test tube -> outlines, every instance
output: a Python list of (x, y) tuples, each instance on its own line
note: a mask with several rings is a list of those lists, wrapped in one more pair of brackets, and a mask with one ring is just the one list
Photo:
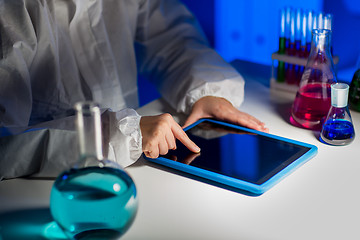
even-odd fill
[[(296, 54), (295, 41), (296, 15), (295, 17), (296, 12), (295, 11), (291, 11), (290, 18), (290, 34), (289, 47), (287, 50), (287, 54), (291, 56), (295, 56)], [(291, 84), (295, 84), (296, 82), (296, 76), (295, 65), (293, 64), (288, 64), (288, 68), (286, 70), (285, 77), (286, 83)]]
[(278, 52), (281, 54), (284, 54), (286, 49), (285, 40), (286, 36), (285, 35), (285, 9), (282, 9), (280, 12), (280, 25), (279, 42), (279, 48)]
[[(285, 54), (286, 49), (285, 42), (285, 26), (286, 16), (285, 9), (282, 9), (280, 12), (280, 24), (279, 43), (279, 48), (278, 53), (281, 54)], [(284, 82), (285, 80), (285, 63), (281, 61), (278, 62), (277, 75), (277, 81), (280, 82)]]
[[(287, 55), (290, 47), (290, 43), (291, 27), (291, 15), (292, 11), (293, 11), (291, 7), (287, 7), (285, 11), (285, 51)], [(285, 80), (287, 83), (287, 78), (286, 74), (288, 69), (290, 65), (286, 61), (284, 66), (285, 68)]]
[(285, 26), (285, 40), (286, 38), (285, 46), (287, 50), (289, 47), (291, 31), (291, 15), (292, 9), (291, 7), (287, 7), (286, 9)]
[(324, 24), (323, 13), (321, 12), (319, 12), (318, 17), (318, 24), (317, 28), (319, 29), (323, 29), (324, 28)]
[[(306, 40), (307, 28), (307, 15), (305, 11), (302, 13), (301, 30), (301, 35), (300, 48), (299, 57), (302, 58), (306, 58), (308, 57), (307, 50)], [(298, 83), (296, 84), (299, 84), (301, 80), (305, 67), (303, 66), (299, 66), (299, 69), (297, 75), (297, 79)]]
[(296, 51), (295, 46), (295, 11), (291, 11), (290, 18), (290, 33), (289, 42), (289, 46), (287, 50), (287, 53), (290, 55), (295, 55)]
[[(326, 29), (332, 31), (333, 15), (331, 14), (326, 14), (324, 17), (324, 29)], [(330, 44), (331, 48), (330, 46), (331, 55), (333, 55), (333, 49), (332, 38), (331, 40), (332, 35), (330, 35)]]
[(301, 42), (301, 37), (302, 29), (301, 31), (302, 19), (302, 11), (301, 9), (297, 9), (296, 12), (296, 16), (295, 33), (295, 43), (296, 55), (299, 55)]
[(314, 29), (318, 29), (318, 17), (316, 13), (314, 13), (313, 16), (312, 27), (312, 31)]
[(306, 39), (306, 47), (307, 55), (309, 55), (311, 47), (312, 30), (313, 28), (313, 13), (310, 9), (307, 13), (307, 22)]
[(332, 30), (332, 25), (333, 15), (331, 14), (326, 14), (324, 18), (324, 29)]
[[(295, 36), (295, 55), (300, 57), (301, 55), (301, 41), (302, 27), (301, 29), (302, 21), (302, 11), (299, 7), (296, 11)], [(302, 75), (300, 71), (301, 66), (299, 65), (295, 65), (294, 67), (295, 75), (296, 73), (295, 80), (295, 84), (299, 84), (301, 79), (301, 75)]]
[(304, 12), (302, 15), (301, 33), (300, 50), (300, 57), (306, 57), (306, 52), (307, 52), (306, 48), (307, 36), (307, 17), (308, 17), (306, 13)]

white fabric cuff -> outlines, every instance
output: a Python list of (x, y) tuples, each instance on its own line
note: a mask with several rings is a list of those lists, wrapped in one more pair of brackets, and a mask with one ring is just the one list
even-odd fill
[(184, 113), (189, 114), (191, 111), (193, 104), (201, 98), (207, 96), (212, 96), (224, 98), (228, 100), (235, 108), (239, 108), (244, 100), (244, 87), (245, 83), (242, 77), (238, 75), (238, 77), (233, 78), (215, 82), (206, 82), (200, 86), (188, 92), (182, 105), (179, 110)]
[(124, 109), (111, 115), (110, 120), (110, 132), (109, 147), (108, 158), (115, 161), (123, 167), (127, 167), (133, 163), (141, 156), (142, 152), (142, 138), (140, 126), (140, 118), (141, 118), (135, 110), (131, 109)]

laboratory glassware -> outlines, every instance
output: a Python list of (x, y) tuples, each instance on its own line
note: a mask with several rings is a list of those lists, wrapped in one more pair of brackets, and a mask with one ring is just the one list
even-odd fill
[(307, 13), (307, 19), (306, 36), (306, 53), (307, 51), (306, 57), (308, 57), (311, 49), (311, 42), (312, 36), (311, 38), (313, 27), (313, 12), (309, 10)]
[(332, 84), (337, 82), (335, 74), (333, 61), (331, 56), (329, 43), (331, 31), (324, 29), (314, 29), (312, 32), (312, 42), (310, 54), (295, 98), (291, 110), (290, 122), (294, 125), (313, 130), (321, 130), (323, 121), (326, 117), (331, 105), (331, 84)]
[[(302, 55), (301, 48), (302, 30), (302, 25), (303, 21), (302, 16), (303, 16), (303, 12), (299, 7), (296, 11), (296, 19), (295, 38), (295, 45), (296, 55), (297, 57), (301, 57)], [(301, 79), (302, 74), (302, 70), (300, 65), (296, 65), (294, 66), (295, 72), (295, 84), (298, 85)]]
[(317, 29), (324, 29), (324, 17), (323, 12), (319, 12), (317, 18), (318, 20)]
[(321, 140), (326, 143), (333, 145), (346, 145), (352, 142), (355, 137), (355, 133), (349, 109), (348, 108), (348, 99), (349, 85), (342, 83), (331, 84), (331, 107), (324, 123), (322, 129), (320, 136)]
[[(290, 31), (289, 46), (286, 50), (287, 55), (292, 56), (296, 56), (297, 52), (296, 48), (295, 37), (296, 13), (295, 9), (290, 12)], [(290, 62), (287, 66), (285, 75), (285, 79), (287, 84), (296, 84), (296, 73), (295, 64), (290, 64)]]
[[(324, 17), (324, 29), (332, 30), (333, 22), (333, 15), (331, 14), (326, 14)], [(333, 46), (332, 39), (330, 39), (330, 49), (332, 56), (333, 54)]]
[(360, 57), (359, 57), (356, 70), (350, 84), (349, 96), (348, 101), (349, 99), (349, 104), (350, 108), (356, 111), (360, 112)]
[[(280, 19), (281, 17), (280, 25), (279, 44), (279, 48), (278, 53), (281, 54), (285, 54), (286, 47), (285, 44), (286, 39), (285, 36), (285, 9), (283, 9), (281, 10)], [(283, 61), (279, 61), (278, 63), (277, 74), (277, 81), (280, 82), (285, 82), (285, 64)]]
[(80, 102), (75, 105), (76, 115), (76, 121), (79, 149), (79, 159), (75, 166), (59, 175), (56, 180), (51, 191), (50, 204), (51, 213), (54, 219), (63, 230), (67, 236), (73, 239), (117, 239), (126, 232), (132, 223), (136, 215), (138, 204), (138, 198), (135, 184), (131, 177), (117, 163), (103, 158), (102, 145), (101, 121), (100, 110), (97, 104), (92, 102)]
[[(307, 21), (308, 15), (304, 12), (302, 15), (301, 33), (300, 50), (299, 56), (302, 58), (304, 58), (308, 56), (306, 48), (306, 44), (307, 30)], [(311, 32), (310, 33), (311, 35)]]

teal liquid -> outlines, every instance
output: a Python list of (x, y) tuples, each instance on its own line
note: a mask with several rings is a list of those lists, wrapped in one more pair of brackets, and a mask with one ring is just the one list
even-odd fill
[(72, 169), (61, 174), (56, 180), (52, 189), (50, 201), (50, 209), (54, 219), (69, 237), (76, 239), (116, 239), (123, 235), (132, 223), (136, 215), (138, 203), (135, 184), (127, 173), (119, 169), (110, 168), (106, 167), (102, 168), (98, 167), (87, 167), (89, 168)]

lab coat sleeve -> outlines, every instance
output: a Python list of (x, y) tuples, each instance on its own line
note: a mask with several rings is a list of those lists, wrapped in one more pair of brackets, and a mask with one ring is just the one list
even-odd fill
[(226, 98), (236, 107), (240, 106), (244, 98), (244, 81), (241, 75), (229, 64), (222, 59), (209, 45), (198, 23), (192, 14), (181, 3), (176, 0), (155, 0), (143, 5), (143, 9), (139, 17), (139, 28), (137, 32), (137, 55), (139, 58), (138, 64), (141, 72), (155, 84), (162, 95), (177, 111), (189, 113), (193, 104), (202, 97), (207, 96), (214, 96)]
[(104, 144), (108, 144), (108, 147), (103, 150), (108, 151), (107, 155), (109, 159), (113, 159), (123, 167), (127, 167), (133, 163), (141, 156), (142, 152), (142, 137), (140, 127), (140, 117), (135, 110), (131, 109), (125, 109), (118, 112), (110, 113), (107, 119), (109, 119), (109, 123), (107, 125), (105, 120), (103, 125), (110, 127), (109, 130), (104, 132), (104, 139), (110, 139)]
[[(41, 177), (56, 177), (60, 172), (69, 168), (75, 165), (79, 156), (75, 126), (75, 115), (64, 118), (42, 123), (31, 127), (23, 128), (3, 128), (3, 134), (7, 133), (7, 136), (0, 137), (0, 176), (0, 180), (30, 175)], [(103, 152), (105, 157), (116, 162), (122, 167), (127, 167), (136, 161), (142, 155), (142, 141), (141, 132), (139, 124), (140, 120), (140, 116), (132, 109), (125, 109), (117, 112), (106, 110), (102, 112), (103, 146)], [(8, 130), (5, 133), (4, 129)]]
[[(0, 58), (0, 173), (0, 180), (4, 178), (12, 178), (35, 174), (39, 176), (54, 177), (61, 171), (73, 165), (78, 160), (77, 139), (74, 123), (76, 117), (67, 113), (62, 116), (53, 117), (49, 112), (43, 111), (51, 116), (50, 120), (37, 122), (32, 124), (34, 102), (32, 84), (37, 72), (45, 71), (48, 79), (57, 77), (59, 72), (51, 71), (53, 66), (49, 60), (57, 58), (56, 52), (44, 50), (58, 48), (54, 45), (50, 45), (43, 49), (40, 45), (48, 38), (56, 37), (56, 34), (50, 36), (44, 27), (52, 23), (42, 5), (36, 5), (39, 1), (28, 1), (26, 6), (25, 1), (9, 1), (0, 6)], [(141, 156), (141, 137), (139, 123), (140, 118), (134, 110), (126, 109), (122, 111), (114, 112), (105, 109), (101, 118), (109, 120), (107, 130), (104, 134), (106, 138), (104, 146), (104, 151), (110, 159), (118, 162), (121, 166), (125, 167), (136, 161)], [(59, 39), (54, 38), (54, 42), (58, 42)], [(27, 10), (29, 6), (33, 7)]]

